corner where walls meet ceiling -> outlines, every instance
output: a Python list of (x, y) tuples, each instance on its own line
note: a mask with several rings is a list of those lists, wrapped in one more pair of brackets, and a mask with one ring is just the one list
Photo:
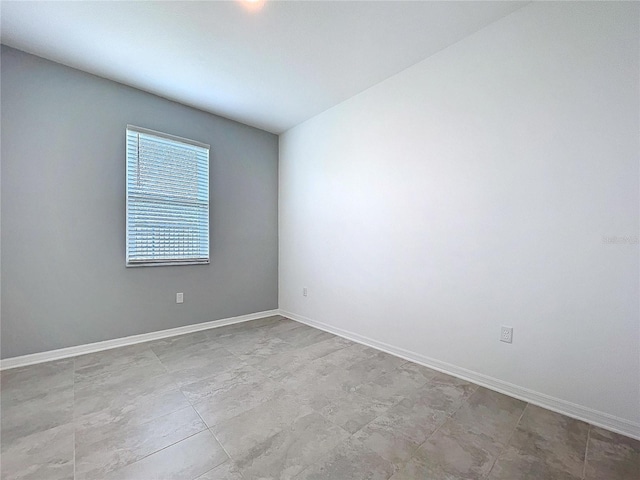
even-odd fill
[(3, 44), (274, 133), (280, 133), (353, 96), (524, 6), (528, 2), (500, 2), (306, 1), (286, 2), (261, 0), (252, 4), (246, 1), (196, 2), (56, 2), (38, 2), (4, 1), (0, 2), (1, 40)]

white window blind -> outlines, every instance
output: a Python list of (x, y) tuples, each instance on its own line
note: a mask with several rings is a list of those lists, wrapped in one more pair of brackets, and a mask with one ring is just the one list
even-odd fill
[(209, 263), (209, 145), (129, 125), (126, 131), (126, 266), (136, 266), (194, 264)]

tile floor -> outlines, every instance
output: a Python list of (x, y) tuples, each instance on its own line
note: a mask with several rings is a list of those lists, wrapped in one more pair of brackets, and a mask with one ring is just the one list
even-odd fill
[(513, 480), (640, 479), (640, 443), (372, 349), (280, 317), (265, 319), (8, 371), (1, 373), (1, 479), (149, 480), (166, 479), (192, 480), (311, 479), (351, 480), (468, 479)]

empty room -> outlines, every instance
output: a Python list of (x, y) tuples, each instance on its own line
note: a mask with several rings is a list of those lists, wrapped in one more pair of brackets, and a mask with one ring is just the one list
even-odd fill
[(201, 1), (0, 1), (0, 480), (640, 480), (640, 1), (303, 1), (253, 0)]

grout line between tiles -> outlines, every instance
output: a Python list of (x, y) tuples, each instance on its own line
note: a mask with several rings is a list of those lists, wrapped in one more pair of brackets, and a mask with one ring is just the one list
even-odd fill
[(151, 346), (147, 346), (152, 354), (158, 361), (165, 371), (165, 374), (170, 374), (170, 373), (167, 367), (164, 363), (155, 352)]
[[(423, 445), (429, 441), (459, 410), (463, 407), (478, 390), (479, 386), (468, 382), (476, 387), (468, 397), (454, 410), (445, 416), (441, 423), (437, 426), (435, 430), (421, 443), (417, 445), (412, 449), (411, 454), (408, 459), (404, 461), (402, 466), (399, 466), (399, 471), (414, 455), (421, 447)], [(426, 385), (430, 382), (428, 381), (423, 385)], [(414, 363), (412, 362), (406, 362), (409, 363)]]
[[(205, 426), (207, 431), (213, 436), (216, 441), (220, 446), (227, 456), (229, 461), (235, 464), (235, 462), (233, 458), (216, 435), (212, 430), (210, 425), (206, 422), (197, 409), (181, 388), (178, 389)], [(201, 476), (213, 470), (223, 464), (218, 464), (208, 471), (199, 476)], [(233, 352), (228, 352), (232, 355), (240, 362), (243, 362), (237, 355), (233, 354)], [(244, 477), (238, 468), (238, 472), (243, 479)], [(261, 374), (257, 369), (255, 370)]]
[[(211, 427), (206, 428), (209, 432), (214, 438), (223, 450), (227, 456), (229, 461), (230, 461), (235, 464), (235, 461), (231, 455), (220, 441), (216, 435), (211, 429)], [(218, 466), (214, 467), (215, 468)]]
[[(371, 420), (365, 424), (358, 430), (351, 435), (353, 436), (360, 431), (379, 418), (384, 415), (390, 410), (400, 404), (403, 400), (407, 398), (406, 396), (402, 396), (400, 399), (388, 406), (384, 413), (382, 413)], [(418, 389), (422, 388), (430, 382), (427, 380), (422, 384), (415, 388)], [(412, 362), (406, 362), (390, 372), (386, 373), (391, 373), (405, 365)], [(357, 389), (361, 386), (366, 384), (362, 384), (357, 387), (354, 393), (358, 393)], [(381, 377), (381, 376), (386, 374), (381, 374), (380, 376), (376, 377), (376, 379)], [(366, 383), (374, 383), (375, 379), (370, 382)], [(402, 434), (401, 435), (405, 438), (410, 439)], [(416, 449), (420, 446), (418, 445)]]
[(467, 382), (476, 387), (470, 395), (454, 410), (445, 416), (443, 420), (432, 433), (428, 436), (426, 440), (419, 445), (416, 450), (433, 438), (434, 435), (454, 416), (469, 400), (478, 390), (480, 386)]
[(509, 445), (526, 411), (530, 404), (528, 402), (524, 408), (518, 420), (515, 424), (508, 438), (503, 447), (499, 453), (495, 458), (492, 463), (491, 467), (487, 473), (483, 478), (487, 478), (491, 473), (501, 455), (502, 455)]
[[(221, 466), (231, 461), (230, 457), (229, 460), (217, 465), (209, 470), (199, 475), (193, 479), (191, 480), (198, 480), (202, 478), (209, 473)], [(239, 469), (236, 468), (235, 471), (240, 477), (243, 480), (245, 478), (242, 474)]]
[(115, 471), (120, 470), (134, 464), (139, 462), (155, 454), (186, 440), (207, 430), (207, 428), (199, 431), (191, 434), (187, 436), (182, 439), (172, 443), (164, 447), (146, 455), (140, 458), (135, 461), (121, 467), (118, 467)]
[[(213, 431), (211, 426), (204, 420), (198, 411), (193, 405), (187, 396), (180, 390), (183, 395), (190, 404), (203, 423), (206, 427), (206, 429), (214, 438), (228, 457), (228, 461), (236, 465), (236, 469), (241, 478), (244, 479), (244, 476), (240, 470), (237, 466), (235, 461), (233, 458)], [(200, 477), (220, 466), (226, 462), (224, 462), (215, 466), (210, 470), (200, 475)]]
[[(172, 382), (188, 403), (193, 409), (208, 429), (209, 426), (204, 420), (195, 407), (194, 403), (189, 398), (185, 393), (183, 389), (184, 385), (180, 387), (172, 378)], [(174, 373), (169, 371), (167, 367), (153, 350), (151, 347), (150, 349), (153, 354), (158, 360), (165, 370), (166, 374), (170, 376)], [(239, 357), (232, 352), (228, 350), (222, 346), (219, 347), (224, 350), (236, 359), (240, 363), (244, 363)], [(261, 372), (251, 366), (247, 364), (247, 366), (253, 369), (260, 374), (264, 376)], [(227, 372), (228, 371), (224, 371), (212, 376), (211, 378)], [(237, 383), (241, 383), (239, 381), (230, 385), (234, 385)], [(199, 400), (199, 401), (207, 398), (206, 396)], [(221, 387), (220, 389), (214, 390), (216, 391), (221, 389), (225, 387)], [(196, 381), (192, 383), (196, 383), (201, 380)], [(211, 341), (215, 343), (215, 339)]]
[(586, 471), (588, 454), (590, 439), (591, 431), (593, 427), (591, 427), (593, 426), (589, 424), (587, 439), (585, 447), (585, 456), (583, 466), (582, 479), (586, 479)]

